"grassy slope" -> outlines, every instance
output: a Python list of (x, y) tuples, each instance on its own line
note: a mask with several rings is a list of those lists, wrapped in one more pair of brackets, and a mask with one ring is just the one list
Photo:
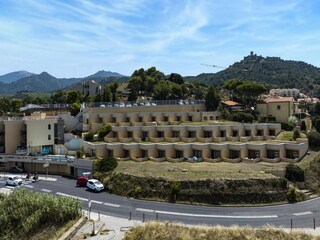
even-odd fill
[(166, 240), (170, 239), (181, 240), (208, 240), (214, 239), (237, 240), (245, 239), (246, 240), (290, 240), (303, 239), (307, 240), (316, 239), (311, 236), (304, 233), (291, 231), (293, 232), (287, 233), (278, 229), (274, 229), (267, 227), (259, 229), (255, 229), (247, 227), (243, 228), (235, 227), (230, 228), (226, 228), (219, 226), (208, 228), (210, 227), (188, 227), (174, 224), (170, 223), (162, 223), (150, 222), (143, 226), (139, 226), (126, 233), (124, 240)]
[(171, 180), (191, 180), (213, 178), (247, 179), (248, 178), (271, 178), (274, 176), (265, 172), (277, 169), (283, 169), (285, 165), (284, 163), (271, 164), (265, 163), (258, 163), (254, 164), (248, 163), (238, 163), (236, 164), (223, 162), (215, 163), (208, 163), (204, 162), (196, 163), (190, 163), (186, 162), (176, 163), (165, 162), (157, 163), (148, 161), (139, 163), (131, 161), (120, 162), (115, 170), (115, 171), (129, 174), (139, 176), (159, 177)]

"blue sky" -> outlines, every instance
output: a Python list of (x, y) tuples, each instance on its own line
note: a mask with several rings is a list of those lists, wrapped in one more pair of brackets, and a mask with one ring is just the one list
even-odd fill
[(300, 60), (320, 67), (320, 1), (272, 0), (178, 0), (50, 0), (0, 0), (0, 75), (13, 71), (24, 70), (36, 73), (46, 71), (57, 77), (83, 77), (101, 70), (109, 70), (130, 76), (135, 69), (154, 67), (167, 74), (175, 72), (184, 76), (195, 75), (205, 72), (215, 72), (220, 70), (202, 65), (202, 63), (223, 66), (228, 66), (241, 59), (252, 51), (263, 56), (276, 56), (288, 60)]

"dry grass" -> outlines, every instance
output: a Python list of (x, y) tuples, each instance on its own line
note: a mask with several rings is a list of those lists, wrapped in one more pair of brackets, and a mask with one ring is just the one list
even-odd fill
[(211, 227), (190, 227), (169, 223), (164, 223), (148, 222), (143, 226), (139, 226), (126, 233), (124, 240), (212, 240), (216, 239), (223, 240), (289, 240), (306, 240), (317, 239), (310, 235), (300, 232), (291, 231), (289, 234), (282, 230), (266, 227), (258, 229), (254, 229), (250, 227), (241, 228), (236, 226), (229, 228), (219, 226)]
[[(292, 140), (293, 135), (293, 131), (284, 131), (280, 133), (279, 133), (276, 138), (277, 140), (290, 141)], [(300, 133), (300, 137), (302, 138), (306, 138), (306, 134), (302, 133)]]
[(194, 163), (183, 162), (179, 163), (161, 162), (159, 163), (146, 161), (146, 162), (120, 161), (115, 171), (141, 177), (152, 177), (165, 178), (169, 180), (186, 180), (211, 179), (217, 179), (226, 178), (230, 179), (267, 178), (271, 178), (275, 176), (267, 172), (279, 171), (283, 171), (286, 165), (286, 163), (252, 163), (225, 163), (227, 162), (211, 163), (204, 162)]

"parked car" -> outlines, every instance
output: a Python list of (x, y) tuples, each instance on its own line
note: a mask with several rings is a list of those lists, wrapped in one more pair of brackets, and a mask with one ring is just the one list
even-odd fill
[(102, 191), (104, 189), (104, 185), (99, 181), (95, 179), (89, 179), (87, 182), (87, 187), (88, 189), (93, 191), (98, 192)]
[(10, 173), (23, 173), (26, 171), (24, 169), (17, 167), (19, 166), (13, 166), (15, 167), (11, 167), (9, 170)]
[(8, 177), (6, 180), (6, 185), (17, 186), (22, 184), (22, 179), (18, 177), (14, 176), (12, 177)]
[(87, 185), (88, 177), (86, 176), (81, 176), (77, 178), (76, 186), (79, 187), (86, 187)]

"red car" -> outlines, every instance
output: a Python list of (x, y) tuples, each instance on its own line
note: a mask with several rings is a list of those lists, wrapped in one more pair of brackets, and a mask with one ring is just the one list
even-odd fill
[(86, 176), (81, 176), (77, 178), (77, 181), (76, 186), (79, 187), (86, 187), (88, 179), (88, 177)]

